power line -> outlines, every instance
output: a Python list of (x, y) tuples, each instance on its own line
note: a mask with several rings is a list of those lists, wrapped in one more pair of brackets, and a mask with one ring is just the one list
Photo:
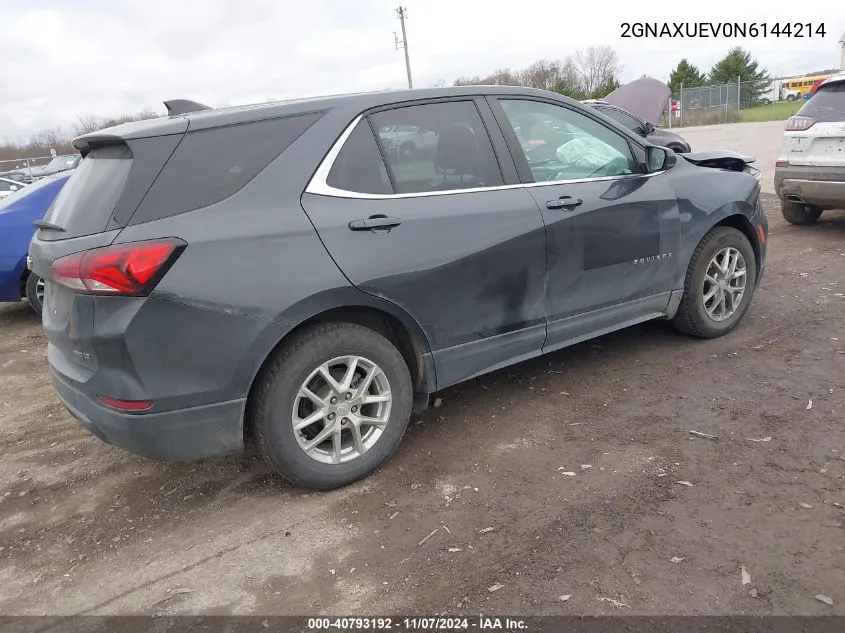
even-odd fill
[(413, 88), (412, 78), (410, 64), (407, 37), (405, 24), (405, 20), (407, 16), (407, 8), (400, 6), (396, 10), (398, 16), (401, 24), (402, 40), (400, 41), (397, 34), (394, 31), (395, 46), (397, 51), (401, 47), (404, 51), (406, 70), (409, 90)]

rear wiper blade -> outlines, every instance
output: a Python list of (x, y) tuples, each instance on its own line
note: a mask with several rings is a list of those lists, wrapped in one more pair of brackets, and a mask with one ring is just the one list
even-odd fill
[(38, 220), (34, 222), (34, 226), (39, 229), (46, 229), (64, 232), (66, 230), (65, 228), (49, 222), (42, 220)]

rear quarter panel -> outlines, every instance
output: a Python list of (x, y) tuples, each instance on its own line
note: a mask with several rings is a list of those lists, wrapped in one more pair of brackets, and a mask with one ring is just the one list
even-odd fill
[(189, 244), (146, 301), (97, 306), (105, 318), (97, 320), (97, 339), (105, 343), (114, 339), (114, 349), (97, 349), (101, 360), (121, 353), (125, 344), (139, 381), (164, 410), (245, 397), (262, 364), (283, 337), (308, 318), (332, 308), (355, 305), (386, 308), (351, 286), (329, 255), (300, 204), (300, 196), (319, 161), (353, 115), (329, 113), (235, 195), (207, 207), (155, 221), (129, 226), (122, 230), (114, 243), (178, 236)]

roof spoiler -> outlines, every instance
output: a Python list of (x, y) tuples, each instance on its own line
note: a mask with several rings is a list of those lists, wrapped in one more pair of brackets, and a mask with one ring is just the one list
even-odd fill
[(175, 116), (205, 110), (212, 110), (210, 106), (189, 100), (183, 99), (164, 101), (168, 116)]

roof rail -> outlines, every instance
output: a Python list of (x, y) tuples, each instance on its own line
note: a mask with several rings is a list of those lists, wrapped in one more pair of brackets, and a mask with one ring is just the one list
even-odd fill
[(211, 107), (194, 101), (183, 99), (164, 101), (168, 116), (175, 116), (203, 110), (211, 110)]

